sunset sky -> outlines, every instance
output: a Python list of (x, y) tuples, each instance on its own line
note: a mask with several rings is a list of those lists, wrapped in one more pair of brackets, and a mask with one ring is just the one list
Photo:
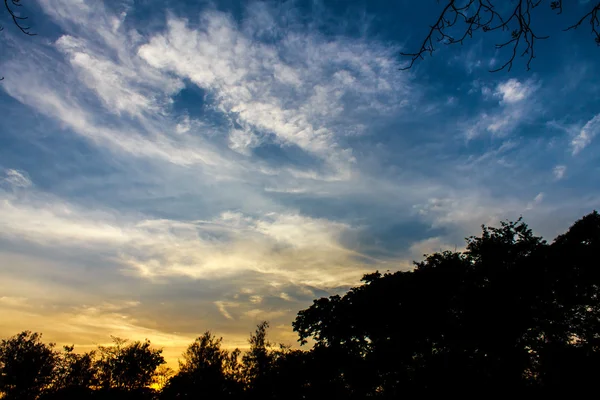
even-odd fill
[(344, 292), (366, 272), (407, 269), (425, 253), (462, 247), (466, 236), (479, 233), (480, 225), (522, 217), (538, 233), (550, 240), (581, 216), (600, 207), (600, 53), (587, 27), (565, 33), (561, 30), (585, 11), (586, 1), (575, 2), (559, 17), (544, 9), (535, 27), (553, 38), (538, 43), (531, 71), (518, 59), (510, 72), (489, 73), (510, 55), (494, 48), (495, 38), (480, 33), (462, 46), (443, 47), (408, 71), (399, 70), (407, 61), (398, 53), (417, 49), (440, 8), (435, 0), (289, 1), (24, 0), (35, 37), (22, 36), (4, 17), (0, 43), (0, 161), (0, 337), (5, 337), (26, 329), (43, 332), (45, 339), (86, 349), (110, 341), (110, 335), (153, 341), (172, 363), (188, 343), (208, 328), (223, 338), (227, 346), (242, 346), (258, 321), (270, 320), (272, 341), (295, 344), (291, 325), (296, 313), (318, 297)]

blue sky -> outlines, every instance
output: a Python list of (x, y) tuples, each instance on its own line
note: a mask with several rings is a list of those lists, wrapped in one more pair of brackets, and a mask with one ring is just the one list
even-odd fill
[(531, 71), (518, 59), (511, 72), (488, 73), (508, 55), (494, 49), (495, 38), (479, 34), (462, 46), (443, 47), (407, 72), (398, 70), (407, 62), (398, 53), (416, 49), (436, 15), (437, 3), (406, 1), (237, 1), (203, 2), (42, 0), (27, 3), (36, 37), (24, 37), (7, 25), (2, 37), (0, 100), (0, 269), (0, 333), (5, 336), (23, 329), (39, 330), (52, 340), (86, 346), (109, 341), (109, 335), (149, 339), (165, 347), (171, 360), (197, 335), (208, 328), (225, 337), (228, 345), (244, 346), (247, 334), (261, 319), (271, 320), (273, 340), (295, 343), (290, 324), (297, 311), (308, 306), (313, 298), (343, 291), (369, 271), (406, 269), (424, 253), (463, 247), (465, 237), (479, 232), (479, 226), (522, 216), (536, 232), (551, 239), (577, 218), (599, 206), (600, 81), (597, 76), (599, 51), (588, 31), (560, 31), (589, 5), (582, 1), (560, 17), (543, 11), (535, 26), (553, 37), (539, 43)]

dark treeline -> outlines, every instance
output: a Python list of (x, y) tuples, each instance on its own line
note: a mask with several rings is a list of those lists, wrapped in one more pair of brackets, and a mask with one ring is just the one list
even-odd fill
[(538, 237), (521, 221), (502, 223), (499, 228), (484, 227), (481, 236), (468, 238), (466, 251), (435, 253), (416, 263), (413, 271), (366, 275), (361, 286), (353, 288), (344, 295), (318, 299), (307, 309), (299, 312), (293, 326), (302, 344), (310, 340), (315, 344), (309, 351), (270, 345), (267, 336), (268, 323), (261, 323), (250, 337), (250, 349), (245, 353), (224, 350), (220, 339), (208, 332), (197, 338), (182, 355), (177, 373), (165, 367), (160, 349), (153, 348), (149, 342), (130, 342), (115, 338), (113, 346), (101, 346), (89, 353), (76, 353), (71, 346), (59, 351), (51, 344), (44, 344), (37, 333), (23, 332), (0, 343), (0, 390), (7, 399), (333, 399), (398, 398), (413, 394), (466, 392), (484, 395), (501, 392), (554, 393), (563, 390), (593, 390), (600, 373), (600, 214), (594, 212), (579, 220), (565, 233), (549, 243)]

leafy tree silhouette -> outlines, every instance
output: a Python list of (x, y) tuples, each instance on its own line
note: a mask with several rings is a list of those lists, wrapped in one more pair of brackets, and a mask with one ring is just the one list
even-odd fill
[(70, 346), (64, 346), (62, 354), (57, 354), (57, 360), (55, 368), (53, 381), (50, 390), (49, 389), (43, 399), (51, 399), (84, 398), (90, 395), (92, 389), (98, 385), (97, 378), (97, 372), (95, 364), (95, 351), (79, 354), (74, 351), (74, 345)]
[(222, 338), (217, 338), (208, 330), (190, 345), (183, 354), (183, 359), (179, 364), (179, 372), (169, 380), (162, 393), (162, 398), (168, 399), (175, 398), (198, 398), (202, 396), (213, 399), (239, 397), (242, 389), (239, 374), (238, 358), (241, 351), (236, 349), (231, 354), (226, 350), (222, 349)]
[(266, 320), (257, 325), (255, 332), (249, 337), (250, 350), (242, 357), (244, 378), (247, 386), (247, 390), (257, 397), (264, 397), (269, 391), (269, 378), (273, 364), (274, 358), (272, 351), (272, 345), (267, 338), (267, 331), (270, 325)]
[[(411, 388), (421, 390), (452, 389), (521, 390), (534, 387), (541, 389), (556, 386), (573, 384), (573, 374), (562, 374), (563, 380), (551, 378), (564, 360), (580, 359), (586, 367), (598, 357), (598, 291), (600, 286), (597, 256), (600, 252), (600, 216), (595, 212), (575, 223), (565, 235), (560, 236), (550, 245), (534, 235), (523, 221), (501, 223), (500, 228), (484, 227), (481, 236), (467, 238), (467, 249), (464, 253), (446, 252), (426, 256), (424, 261), (416, 263), (413, 271), (365, 275), (362, 286), (351, 289), (346, 295), (318, 299), (306, 310), (300, 311), (293, 325), (303, 344), (310, 337), (317, 343), (313, 352), (320, 351), (341, 362), (335, 365), (351, 395), (358, 396), (368, 393), (394, 397)], [(597, 369), (586, 369), (586, 376)]]
[(42, 334), (25, 331), (0, 342), (0, 392), (4, 394), (6, 399), (23, 400), (36, 399), (45, 388), (51, 384), (55, 367), (57, 362), (57, 355), (54, 349), (54, 344), (44, 344), (41, 340)]
[(116, 337), (112, 337), (114, 345), (110, 346), (98, 346), (98, 353), (99, 358), (96, 361), (96, 366), (98, 373), (98, 386), (106, 391), (130, 393), (133, 392), (144, 392), (154, 380), (158, 367), (165, 363), (162, 353), (162, 349), (153, 349), (149, 340), (143, 342), (137, 341), (127, 344), (127, 340)]

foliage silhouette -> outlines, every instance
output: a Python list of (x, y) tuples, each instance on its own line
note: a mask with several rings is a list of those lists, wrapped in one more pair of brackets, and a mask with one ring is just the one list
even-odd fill
[[(349, 379), (348, 384), (354, 393), (363, 393), (367, 384), (367, 392), (397, 395), (408, 387), (430, 390), (441, 387), (458, 389), (491, 388), (516, 389), (553, 387), (561, 381), (551, 377), (563, 360), (581, 359), (581, 365), (588, 365), (598, 357), (598, 292), (600, 285), (597, 256), (600, 252), (600, 216), (595, 212), (575, 223), (567, 233), (560, 236), (550, 245), (534, 234), (522, 221), (502, 223), (500, 228), (483, 227), (482, 236), (467, 238), (467, 251), (437, 253), (416, 264), (414, 271), (365, 275), (362, 286), (352, 289), (345, 295), (316, 300), (311, 307), (300, 312), (293, 326), (303, 342), (312, 337), (318, 347), (337, 357), (341, 354), (355, 361), (340, 363), (340, 376), (349, 377), (357, 371), (364, 371), (360, 379)], [(567, 382), (574, 382), (563, 374)]]
[(52, 382), (54, 369), (57, 362), (57, 356), (54, 350), (54, 344), (44, 344), (41, 340), (42, 334), (25, 331), (0, 342), (0, 392), (5, 394), (6, 399), (34, 399)]
[(98, 350), (99, 358), (96, 362), (96, 367), (98, 371), (98, 385), (105, 389), (114, 388), (125, 391), (134, 391), (142, 389), (150, 385), (154, 380), (157, 368), (161, 365), (165, 363), (162, 353), (162, 349), (153, 349), (150, 342), (147, 340), (143, 342), (138, 341), (127, 344), (127, 340), (115, 337), (113, 337), (114, 346), (99, 346)]
[(230, 353), (221, 348), (223, 338), (217, 338), (208, 330), (190, 345), (182, 355), (183, 359), (179, 364), (179, 372), (169, 380), (162, 392), (162, 398), (168, 399), (185, 398), (198, 398), (204, 396), (211, 399), (234, 398), (240, 396), (242, 388), (239, 376), (238, 358), (240, 353), (237, 349)]

